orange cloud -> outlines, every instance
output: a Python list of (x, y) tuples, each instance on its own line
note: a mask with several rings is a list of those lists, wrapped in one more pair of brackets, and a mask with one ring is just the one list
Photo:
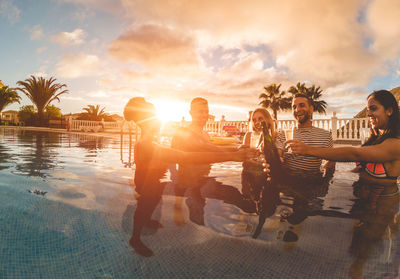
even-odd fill
[(193, 38), (184, 35), (180, 32), (169, 28), (157, 25), (142, 25), (124, 33), (118, 39), (111, 43), (109, 50), (110, 54), (121, 61), (132, 61), (145, 67), (150, 69), (171, 68), (185, 66), (198, 65), (198, 59)]
[[(365, 1), (338, 1), (334, 0), (322, 1), (307, 0), (290, 2), (277, 0), (262, 1), (198, 0), (166, 1), (146, 0), (123, 0), (128, 16), (138, 22), (151, 22), (166, 24), (184, 32), (190, 32), (197, 35), (198, 48), (213, 45), (221, 45), (227, 47), (234, 45), (240, 47), (244, 44), (258, 45), (265, 44), (271, 49), (272, 56), (276, 58), (279, 64), (287, 69), (294, 78), (300, 80), (312, 80), (324, 86), (333, 86), (345, 82), (352, 82), (364, 85), (368, 83), (371, 77), (382, 72), (381, 68), (384, 62), (376, 55), (369, 50), (365, 43), (367, 39), (366, 24), (358, 20), (363, 9), (373, 9), (378, 1), (372, 1), (370, 8)], [(390, 10), (397, 0), (384, 0), (386, 10)], [(394, 42), (396, 31), (388, 37)], [(380, 25), (380, 29), (386, 28), (387, 24)]]
[(383, 57), (383, 59), (392, 59), (397, 57), (400, 53), (400, 44), (397, 42), (400, 37), (400, 1), (396, 0), (373, 0), (370, 5), (367, 14), (367, 18), (372, 37), (374, 39), (372, 47), (374, 51)]

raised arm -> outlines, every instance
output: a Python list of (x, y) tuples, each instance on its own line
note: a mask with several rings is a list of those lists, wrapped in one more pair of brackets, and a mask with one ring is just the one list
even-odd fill
[(219, 162), (230, 161), (237, 161), (241, 162), (255, 155), (255, 151), (247, 149), (243, 149), (238, 151), (228, 152), (211, 152), (207, 151), (197, 152), (185, 152), (170, 148), (164, 147), (159, 145), (155, 145), (155, 152), (159, 160), (169, 163), (188, 164), (203, 164)]
[(193, 138), (193, 134), (191, 134), (183, 130), (176, 133), (172, 139), (171, 146), (172, 148), (181, 150), (186, 148), (182, 148), (182, 146), (186, 146), (190, 143), (190, 149), (186, 149), (186, 150), (202, 151), (207, 152), (228, 152), (237, 151), (238, 147), (234, 146), (228, 147), (217, 146), (210, 143), (209, 138), (207, 134), (199, 134), (198, 138)]
[(386, 162), (400, 159), (400, 139), (389, 138), (382, 143), (375, 145), (360, 147), (347, 147), (327, 148), (315, 147), (307, 145), (300, 141), (296, 140), (291, 140), (286, 142), (289, 146), (294, 154), (298, 154), (309, 155), (335, 161), (358, 161), (381, 162)]
[(250, 147), (251, 136), (251, 132), (246, 132), (246, 134), (245, 134), (243, 139), (243, 143), (242, 145), (246, 147)]

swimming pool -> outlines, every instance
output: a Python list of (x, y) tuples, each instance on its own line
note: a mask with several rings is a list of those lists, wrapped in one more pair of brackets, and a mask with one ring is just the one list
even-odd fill
[[(239, 208), (235, 202), (228, 202), (222, 198), (208, 198), (203, 215), (205, 225), (199, 225), (191, 219), (184, 198), (174, 196), (171, 184), (167, 185), (162, 200), (154, 214), (165, 227), (157, 231), (146, 230), (142, 240), (151, 247), (156, 255), (148, 259), (137, 255), (128, 244), (132, 231), (132, 218), (136, 205), (132, 183), (133, 173), (129, 165), (129, 148), (126, 137), (121, 145), (120, 137), (102, 137), (84, 134), (45, 132), (0, 128), (0, 248), (0, 278), (350, 278), (349, 273), (355, 278), (361, 274), (366, 278), (398, 278), (400, 259), (399, 233), (394, 218), (399, 206), (396, 200), (382, 201), (378, 216), (357, 212), (357, 203), (352, 194), (352, 184), (358, 176), (348, 172), (352, 164), (340, 163), (331, 184), (317, 189), (311, 189), (310, 194), (300, 205), (288, 194), (281, 194), (274, 212), (266, 221), (258, 239), (251, 238), (258, 221), (258, 217)], [(223, 183), (227, 193), (238, 193), (240, 189), (241, 164), (232, 162), (212, 165), (211, 175), (217, 183)], [(175, 211), (175, 204), (181, 198), (182, 211)]]

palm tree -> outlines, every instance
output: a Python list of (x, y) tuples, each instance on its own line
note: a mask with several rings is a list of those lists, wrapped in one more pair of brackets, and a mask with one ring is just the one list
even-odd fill
[(264, 87), (265, 93), (260, 94), (259, 97), (261, 100), (259, 104), (266, 108), (270, 108), (273, 112), (273, 115), (276, 120), (277, 118), (277, 112), (281, 110), (286, 110), (291, 108), (291, 98), (285, 97), (286, 92), (284, 91), (280, 91), (281, 84), (277, 85), (275, 84), (271, 84), (269, 85)]
[(317, 88), (314, 84), (310, 87), (306, 87), (304, 83), (297, 82), (296, 86), (291, 86), (288, 91), (290, 93), (294, 96), (294, 95), (299, 94), (303, 94), (307, 96), (312, 102), (315, 111), (319, 113), (323, 113), (326, 114), (326, 110), (327, 104), (324, 100), (318, 100), (320, 99), (322, 95), (322, 91), (319, 86)]
[(80, 114), (79, 119), (84, 120), (100, 121), (100, 120), (105, 118), (109, 115), (106, 113), (105, 112), (105, 108), (101, 108), (101, 110), (99, 105), (93, 106), (95, 105), (89, 105), (82, 110), (86, 111)]
[(299, 94), (307, 94), (307, 86), (306, 88), (305, 83), (301, 83), (299, 82), (295, 85), (297, 86), (291, 86), (288, 90), (288, 92), (292, 94), (292, 95)]
[(68, 93), (68, 89), (62, 89), (67, 86), (66, 84), (56, 83), (56, 79), (52, 77), (46, 80), (46, 79), (42, 77), (37, 78), (32, 75), (24, 81), (19, 81), (16, 83), (22, 87), (16, 89), (24, 93), (32, 102), (36, 106), (38, 113), (39, 125), (43, 124), (44, 116), (44, 111), (47, 105), (49, 105), (52, 101), (56, 100), (60, 101), (59, 96), (65, 93)]
[(322, 113), (326, 114), (326, 110), (327, 104), (324, 100), (318, 100), (320, 99), (322, 95), (322, 91), (319, 86), (317, 87), (315, 87), (315, 85), (310, 86), (312, 87), (308, 87), (306, 93), (312, 101), (313, 103), (314, 111), (317, 111), (318, 113)]
[(3, 111), (4, 108), (10, 104), (15, 103), (15, 102), (20, 103), (21, 98), (18, 94), (16, 90), (14, 88), (10, 88), (7, 86), (3, 86), (1, 87), (0, 88), (0, 112)]

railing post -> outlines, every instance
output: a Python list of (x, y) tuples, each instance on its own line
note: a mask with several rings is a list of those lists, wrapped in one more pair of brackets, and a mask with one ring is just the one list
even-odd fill
[(332, 139), (335, 141), (337, 138), (337, 121), (336, 112), (333, 112), (333, 115), (331, 119), (332, 127)]
[(223, 134), (223, 129), (225, 120), (225, 116), (223, 114), (219, 123), (220, 125), (219, 124), (219, 129), (218, 133), (219, 131), (219, 136), (222, 136)]

